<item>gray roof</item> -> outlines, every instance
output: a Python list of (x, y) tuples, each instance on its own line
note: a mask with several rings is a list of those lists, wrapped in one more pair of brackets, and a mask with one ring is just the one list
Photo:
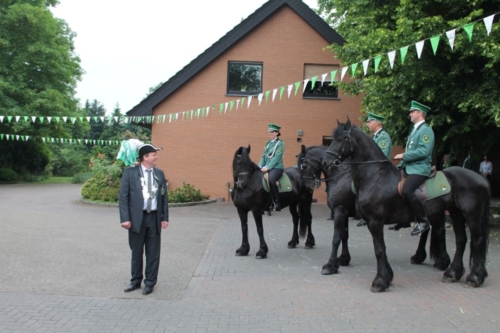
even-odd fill
[(345, 40), (319, 16), (309, 7), (300, 0), (269, 0), (246, 19), (239, 24), (167, 81), (153, 93), (129, 111), (126, 114), (130, 116), (151, 116), (153, 108), (193, 77), (223, 53), (285, 5), (289, 6), (294, 11), (326, 40), (331, 44), (336, 44), (343, 45)]

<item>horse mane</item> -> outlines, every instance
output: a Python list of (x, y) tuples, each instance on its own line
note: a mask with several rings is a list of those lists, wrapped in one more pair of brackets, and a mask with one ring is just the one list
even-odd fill
[(254, 170), (260, 170), (259, 166), (253, 162), (250, 158), (248, 151), (248, 148), (243, 147), (239, 147), (235, 153), (233, 160), (233, 177), (235, 181), (237, 180), (239, 169), (243, 169), (247, 170), (247, 166), (249, 171), (251, 169)]

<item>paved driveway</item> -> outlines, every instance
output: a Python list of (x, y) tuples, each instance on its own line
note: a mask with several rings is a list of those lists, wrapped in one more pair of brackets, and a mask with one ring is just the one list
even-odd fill
[[(373, 295), (368, 289), (376, 271), (371, 236), (366, 228), (357, 228), (351, 223), (350, 237), (351, 263), (350, 267), (341, 267), (339, 275), (321, 276), (321, 266), (328, 261), (333, 230), (331, 221), (326, 221), (329, 211), (324, 204), (313, 204), (313, 230), (317, 245), (313, 250), (305, 250), (302, 242), (297, 249), (287, 249), (286, 245), (291, 236), (291, 216), (286, 210), (264, 219), (265, 236), (270, 250), (268, 259), (258, 260), (253, 258), (258, 248), (258, 239), (252, 218), (249, 227), (251, 250), (248, 257), (235, 257), (234, 252), (241, 242), (240, 223), (233, 205), (225, 203), (171, 209), (171, 226), (163, 233), (159, 281), (153, 294), (144, 296), (138, 291), (126, 294), (121, 291), (128, 284), (130, 256), (126, 233), (119, 225), (117, 208), (78, 204), (80, 185), (3, 185), (0, 191), (0, 332), (298, 332), (489, 332), (500, 331), (498, 315), (500, 292), (500, 247), (498, 226), (492, 229), (488, 269), (490, 274), (482, 288), (469, 290), (463, 287), (463, 283), (445, 284), (441, 282), (442, 272), (434, 271), (429, 259), (422, 265), (410, 265), (409, 259), (416, 249), (418, 239), (409, 235), (410, 229), (394, 232), (386, 231), (387, 254), (396, 276), (388, 292)], [(448, 236), (448, 252), (454, 254), (454, 236), (451, 230)]]

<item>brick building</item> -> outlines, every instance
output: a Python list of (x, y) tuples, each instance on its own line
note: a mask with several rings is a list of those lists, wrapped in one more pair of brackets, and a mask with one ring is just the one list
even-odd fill
[[(232, 186), (232, 161), (235, 151), (241, 146), (251, 145), (251, 159), (258, 164), (264, 147), (268, 139), (267, 124), (271, 122), (281, 125), (281, 137), (286, 145), (284, 163), (286, 168), (296, 164), (296, 156), (300, 151), (301, 144), (309, 146), (322, 144), (327, 141), (338, 119), (344, 121), (348, 115), (352, 121), (359, 124), (361, 97), (349, 97), (329, 86), (330, 74), (323, 83), (321, 75), (339, 69), (340, 65), (331, 52), (322, 50), (326, 46), (335, 43), (341, 44), (345, 41), (322, 19), (300, 0), (270, 0), (190, 63), (146, 99), (128, 112), (129, 116), (157, 116), (214, 106), (207, 117), (182, 120), (182, 113), (177, 121), (152, 123), (152, 143), (165, 149), (159, 155), (158, 166), (164, 170), (171, 188), (181, 187), (183, 182), (189, 183), (212, 198), (228, 198), (228, 183)], [(280, 101), (279, 94), (280, 88), (299, 81), (302, 82), (296, 96), (293, 90), (289, 99), (286, 88)], [(233, 109), (220, 111), (219, 104), (234, 101)], [(326, 202), (325, 192), (317, 190), (314, 197), (320, 202)], [(260, 106), (256, 96), (271, 90), (267, 103), (264, 97)], [(303, 79), (319, 76), (313, 87), (311, 79), (303, 91)], [(278, 94), (272, 103), (272, 91), (277, 88)], [(247, 109), (249, 96), (253, 96), (251, 104)], [(237, 109), (237, 99), (240, 103)]]

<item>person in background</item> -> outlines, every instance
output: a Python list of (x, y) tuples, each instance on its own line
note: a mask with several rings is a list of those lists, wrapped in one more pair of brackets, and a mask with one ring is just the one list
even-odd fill
[(479, 169), (480, 174), (489, 181), (492, 173), (492, 162), (488, 160), (488, 158), (485, 154), (484, 159), (481, 163)]

